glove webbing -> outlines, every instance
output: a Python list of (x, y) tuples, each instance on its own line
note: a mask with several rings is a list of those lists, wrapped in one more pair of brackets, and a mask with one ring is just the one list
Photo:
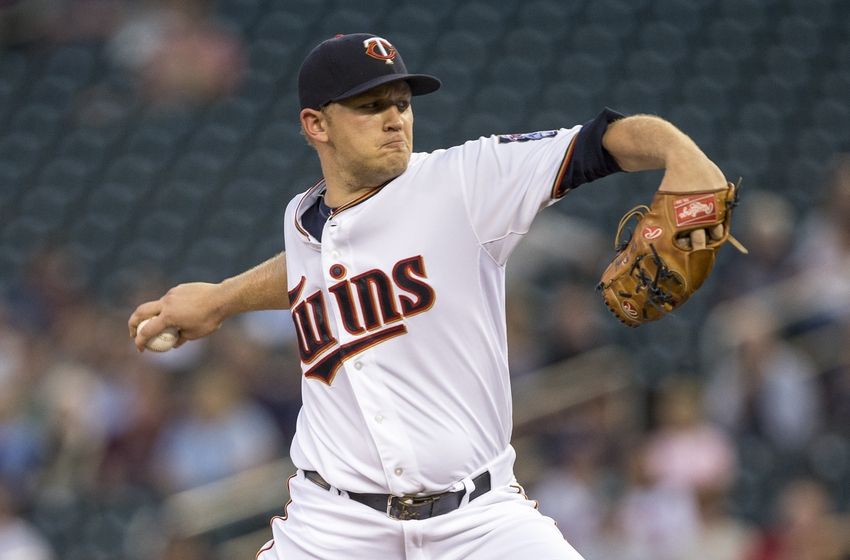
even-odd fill
[[(679, 279), (669, 269), (664, 261), (657, 252), (654, 244), (649, 244), (652, 251), (652, 259), (656, 267), (656, 272), (654, 278), (650, 276), (644, 268), (640, 267), (641, 261), (648, 255), (641, 255), (636, 258), (632, 266), (630, 273), (635, 275), (640, 284), (636, 288), (636, 293), (639, 293), (641, 289), (645, 289), (649, 295), (647, 302), (661, 312), (667, 311), (663, 308), (663, 304), (675, 304), (675, 299), (673, 294), (663, 288), (660, 282), (671, 279), (680, 284)], [(622, 296), (629, 297), (631, 294), (620, 292)]]

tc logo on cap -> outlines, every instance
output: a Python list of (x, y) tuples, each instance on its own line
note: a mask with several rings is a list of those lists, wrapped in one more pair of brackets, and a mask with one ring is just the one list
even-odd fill
[(393, 60), (396, 56), (397, 52), (394, 46), (390, 42), (383, 38), (379, 37), (371, 37), (363, 41), (366, 54), (369, 56), (379, 60), (384, 60), (388, 64), (393, 64)]

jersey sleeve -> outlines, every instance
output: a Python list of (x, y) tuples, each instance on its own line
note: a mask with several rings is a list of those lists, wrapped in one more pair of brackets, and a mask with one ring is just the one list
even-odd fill
[(561, 198), (570, 190), (582, 184), (620, 170), (613, 159), (600, 144), (608, 123), (623, 116), (607, 109), (598, 116), (584, 125), (570, 128), (522, 134), (496, 135), (465, 143), (463, 147), (463, 194), (471, 224), (480, 242), (496, 261), (503, 264), (514, 246), (527, 231), (538, 212)]

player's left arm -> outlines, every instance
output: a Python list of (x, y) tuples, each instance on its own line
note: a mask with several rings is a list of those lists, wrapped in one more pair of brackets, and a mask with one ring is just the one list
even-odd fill
[(634, 115), (617, 120), (609, 124), (602, 138), (602, 144), (623, 171), (638, 171), (664, 169), (664, 175), (658, 190), (672, 192), (683, 192), (724, 188), (728, 183), (721, 171), (703, 152), (692, 139), (668, 121), (658, 117), (649, 115)]

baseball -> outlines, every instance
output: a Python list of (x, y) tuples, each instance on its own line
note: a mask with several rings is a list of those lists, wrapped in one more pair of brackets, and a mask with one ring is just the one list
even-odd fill
[[(177, 329), (173, 327), (167, 327), (167, 328), (154, 337), (150, 338), (146, 344), (146, 348), (155, 352), (165, 352), (173, 348), (179, 338), (179, 334)], [(144, 319), (138, 326), (137, 331), (141, 331), (149, 319)]]

